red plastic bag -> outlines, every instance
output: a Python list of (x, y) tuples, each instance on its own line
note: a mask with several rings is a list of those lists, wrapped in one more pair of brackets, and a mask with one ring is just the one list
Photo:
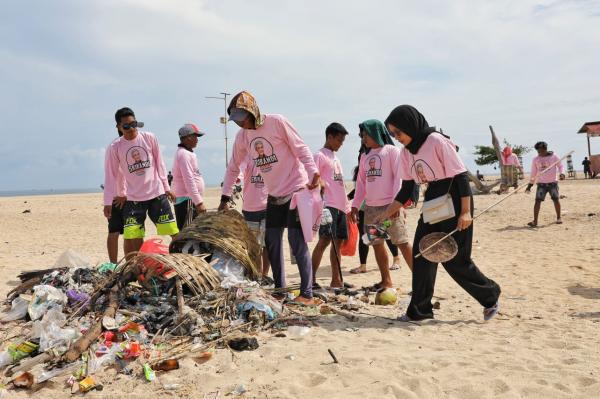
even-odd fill
[(348, 239), (343, 242), (340, 249), (341, 256), (355, 256), (359, 237), (359, 233), (358, 229), (357, 224), (349, 220), (347, 220)]
[(158, 238), (153, 238), (147, 240), (143, 242), (142, 246), (140, 248), (139, 252), (151, 254), (169, 254), (169, 249), (168, 245), (163, 244), (162, 239)]

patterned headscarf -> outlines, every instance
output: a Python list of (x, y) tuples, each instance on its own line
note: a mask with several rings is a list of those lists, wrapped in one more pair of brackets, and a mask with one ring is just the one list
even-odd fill
[(234, 108), (238, 108), (246, 111), (253, 115), (255, 120), (255, 125), (254, 129), (260, 128), (264, 122), (264, 115), (261, 114), (259, 108), (253, 95), (246, 91), (242, 91), (234, 96), (231, 101), (227, 109), (227, 113), (231, 115), (231, 110)]

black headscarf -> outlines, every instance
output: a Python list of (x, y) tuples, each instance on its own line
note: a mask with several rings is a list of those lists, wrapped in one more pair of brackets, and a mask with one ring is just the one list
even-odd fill
[(401, 130), (413, 139), (406, 147), (412, 154), (416, 154), (429, 135), (430, 134), (436, 131), (435, 127), (430, 127), (425, 118), (417, 109), (410, 105), (402, 105), (393, 109), (385, 121), (386, 125), (390, 124)]

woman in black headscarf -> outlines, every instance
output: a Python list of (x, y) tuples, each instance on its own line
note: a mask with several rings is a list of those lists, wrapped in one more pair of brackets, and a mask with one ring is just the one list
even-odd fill
[[(453, 279), (484, 307), (484, 320), (489, 320), (498, 312), (500, 288), (493, 280), (487, 278), (477, 267), (471, 258), (472, 240), (473, 235), (472, 218), (473, 200), (466, 168), (458, 156), (455, 144), (446, 136), (436, 131), (435, 127), (430, 127), (425, 118), (418, 110), (409, 105), (395, 107), (385, 122), (389, 132), (404, 145), (401, 155), (403, 169), (400, 173), (403, 183), (399, 192), (386, 214), (394, 214), (410, 197), (416, 182), (429, 184), (423, 198), (425, 202), (448, 194), (451, 198), (455, 215), (439, 222), (425, 223), (422, 215), (418, 222), (413, 245), (417, 249), (420, 241), (425, 235), (435, 232), (449, 233), (457, 227), (459, 231), (453, 235), (458, 245), (458, 253), (454, 258), (442, 264)], [(399, 318), (404, 321), (433, 318), (433, 307), (431, 303), (438, 265), (421, 256), (413, 259), (412, 288), (412, 298), (405, 315)]]

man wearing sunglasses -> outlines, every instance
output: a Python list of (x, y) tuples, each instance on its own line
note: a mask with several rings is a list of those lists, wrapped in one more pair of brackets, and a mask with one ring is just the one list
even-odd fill
[[(121, 108), (116, 112), (115, 117), (117, 128), (124, 135), (114, 141), (107, 147), (105, 165), (104, 215), (111, 219), (113, 198), (123, 191), (127, 193), (127, 200), (123, 206), (124, 236), (124, 250), (126, 255), (137, 250), (141, 247), (145, 233), (145, 221), (147, 214), (155, 224), (159, 235), (168, 235), (173, 236), (179, 232), (174, 218), (169, 200), (173, 201), (175, 197), (171, 192), (158, 141), (152, 133), (137, 129), (143, 127), (143, 123), (136, 120), (134, 112), (129, 108)], [(122, 190), (118, 187), (119, 175), (122, 175)]]

